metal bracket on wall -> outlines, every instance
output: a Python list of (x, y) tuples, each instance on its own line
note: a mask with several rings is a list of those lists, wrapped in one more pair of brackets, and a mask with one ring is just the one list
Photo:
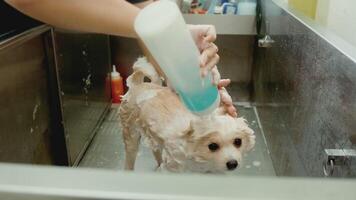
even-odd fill
[(263, 38), (258, 40), (258, 46), (262, 48), (271, 48), (275, 42), (271, 37), (269, 34), (270, 32), (270, 24), (267, 20), (266, 23), (266, 34)]
[(348, 164), (352, 159), (356, 159), (356, 150), (350, 149), (325, 149), (326, 158), (323, 164), (323, 170), (325, 177), (332, 176), (334, 172), (335, 166), (344, 166)]

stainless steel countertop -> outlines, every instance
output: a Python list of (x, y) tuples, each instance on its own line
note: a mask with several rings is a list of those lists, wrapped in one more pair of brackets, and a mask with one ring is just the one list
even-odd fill
[(301, 199), (305, 200), (350, 199), (354, 199), (356, 195), (356, 181), (351, 179), (312, 179), (288, 178), (244, 177), (238, 177), (222, 175), (169, 174), (147, 173), (132, 173), (117, 171), (72, 168), (58, 167), (51, 167), (28, 165), (0, 164), (0, 199), (24, 199), (28, 200), (35, 199), (124, 199), (153, 199), (158, 200), (177, 199), (181, 200), (192, 199), (196, 200), (203, 199), (261, 199), (265, 200), (270, 199)]

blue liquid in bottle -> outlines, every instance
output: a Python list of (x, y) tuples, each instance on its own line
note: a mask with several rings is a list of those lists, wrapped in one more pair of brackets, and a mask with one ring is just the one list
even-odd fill
[(197, 91), (191, 93), (182, 91), (177, 91), (181, 99), (187, 108), (194, 113), (199, 114), (205, 114), (216, 108), (218, 103), (219, 103), (219, 97), (218, 92), (216, 86), (212, 85), (210, 79), (211, 81), (210, 77), (207, 77), (203, 79), (204, 82), (199, 82), (203, 85), (204, 89), (202, 90), (195, 90)]

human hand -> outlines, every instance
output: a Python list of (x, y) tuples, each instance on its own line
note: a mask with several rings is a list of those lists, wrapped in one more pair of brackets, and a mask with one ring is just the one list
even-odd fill
[(214, 78), (217, 82), (218, 91), (220, 96), (221, 105), (225, 108), (225, 110), (229, 115), (233, 117), (237, 117), (238, 116), (237, 111), (233, 104), (231, 96), (230, 96), (225, 87), (227, 87), (231, 82), (231, 80), (229, 79), (220, 79), (220, 74), (216, 66), (212, 69), (213, 80)]
[[(188, 25), (188, 27), (195, 42), (200, 52), (200, 61), (201, 73), (202, 77), (205, 77), (208, 73), (210, 71), (213, 73), (212, 69), (215, 67), (219, 60), (219, 55), (217, 54), (218, 50), (218, 47), (213, 43), (216, 39), (216, 31), (214, 26), (210, 25)], [(213, 80), (216, 85), (218, 81), (213, 75)]]
[(230, 79), (224, 79), (220, 80), (220, 74), (218, 70), (216, 64), (219, 62), (218, 47), (213, 43), (216, 39), (216, 31), (214, 26), (210, 25), (188, 25), (189, 30), (190, 30), (194, 40), (201, 54), (200, 56), (200, 60), (201, 74), (203, 77), (207, 75), (210, 70), (212, 74), (212, 80), (215, 85), (217, 85), (219, 91), (221, 102), (225, 109), (227, 113), (233, 117), (237, 117), (237, 113), (236, 109), (233, 105), (231, 96), (230, 96), (225, 88), (227, 86), (231, 83)]
[(225, 88), (225, 87), (229, 85), (231, 81), (229, 80), (231, 79), (223, 79), (219, 81), (218, 86), (219, 93), (220, 95), (221, 103), (224, 107), (226, 111), (229, 115), (233, 117), (237, 117), (238, 116), (236, 108), (233, 105), (232, 99)]

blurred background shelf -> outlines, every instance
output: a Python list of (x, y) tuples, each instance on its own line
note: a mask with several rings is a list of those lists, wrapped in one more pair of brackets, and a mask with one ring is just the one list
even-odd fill
[(218, 34), (225, 35), (255, 35), (257, 34), (256, 27), (256, 16), (252, 15), (218, 15), (208, 14), (204, 15), (196, 14), (183, 14), (184, 18), (188, 24), (211, 24), (215, 26)]

